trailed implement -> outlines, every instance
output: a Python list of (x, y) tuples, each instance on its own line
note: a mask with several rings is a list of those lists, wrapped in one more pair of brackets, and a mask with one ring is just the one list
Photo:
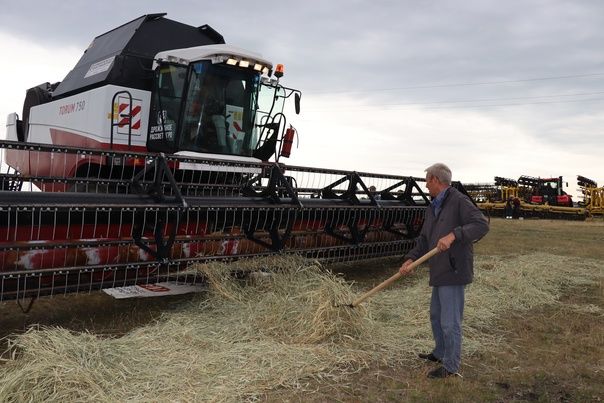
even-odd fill
[(597, 182), (584, 176), (578, 175), (577, 178), (577, 184), (579, 187), (581, 201), (579, 203), (580, 206), (585, 208), (589, 213), (590, 215), (599, 216), (604, 215), (604, 187), (598, 187)]
[(486, 213), (493, 216), (535, 218), (585, 220), (589, 212), (583, 205), (575, 206), (570, 195), (563, 191), (563, 177), (545, 178), (540, 178), (522, 175), (517, 180), (495, 176), (493, 184), (465, 184), (469, 195), (477, 202), (478, 207)]

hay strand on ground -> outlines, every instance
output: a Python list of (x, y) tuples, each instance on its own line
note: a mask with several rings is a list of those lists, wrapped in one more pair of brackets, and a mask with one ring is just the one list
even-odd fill
[[(237, 262), (230, 265), (217, 263), (193, 268), (207, 275), (212, 291), (165, 315), (158, 321), (116, 338), (101, 337), (88, 333), (76, 333), (60, 328), (31, 329), (24, 334), (15, 337), (0, 369), (0, 401), (237, 401), (256, 398), (266, 391), (281, 387), (305, 388), (307, 380), (336, 381), (368, 365), (378, 363), (391, 366), (415, 363), (415, 351), (431, 347), (432, 342), (428, 320), (429, 289), (424, 271), (378, 294), (359, 310), (338, 306), (351, 302), (362, 290), (354, 289), (340, 278), (321, 269), (317, 263), (296, 257), (276, 257)], [(464, 328), (464, 354), (495, 348), (504, 329), (497, 329), (497, 318), (508, 312), (521, 312), (541, 305), (556, 304), (564, 287), (582, 286), (601, 281), (604, 270), (602, 261), (543, 254), (534, 254), (518, 257), (478, 257), (476, 264), (476, 280), (468, 289)], [(229, 275), (233, 271), (256, 271), (269, 268), (272, 273), (254, 281), (238, 280)], [(591, 314), (602, 316), (602, 310), (590, 305)]]

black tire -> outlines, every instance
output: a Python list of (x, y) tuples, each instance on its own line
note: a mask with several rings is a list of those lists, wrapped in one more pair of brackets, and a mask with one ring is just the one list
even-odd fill
[(52, 90), (52, 86), (48, 82), (32, 88), (27, 90), (23, 108), (22, 120), (23, 124), (23, 128), (21, 132), (20, 141), (26, 141), (28, 137), (30, 109), (35, 106), (43, 104), (51, 101), (52, 97), (50, 91)]

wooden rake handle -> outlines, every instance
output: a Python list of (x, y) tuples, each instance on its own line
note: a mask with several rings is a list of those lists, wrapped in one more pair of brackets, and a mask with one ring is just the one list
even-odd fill
[[(397, 273), (392, 276), (358, 298), (351, 304), (352, 307), (356, 307), (362, 302), (388, 286), (404, 275), (397, 271)], [(436, 247), (421, 257), (410, 264), (409, 271), (415, 268), (440, 252)]]

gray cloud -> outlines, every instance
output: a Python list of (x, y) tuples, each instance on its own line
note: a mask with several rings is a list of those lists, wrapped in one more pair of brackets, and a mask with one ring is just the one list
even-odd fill
[[(372, 110), (401, 109), (413, 107), (475, 113), (518, 127), (538, 140), (564, 148), (602, 150), (601, 139), (604, 98), (604, 54), (601, 48), (604, 41), (604, 1), (531, 0), (487, 1), (482, 0), (382, 1), (309, 0), (304, 2), (258, 0), (251, 2), (234, 1), (202, 2), (188, 0), (168, 2), (149, 1), (61, 2), (4, 3), (0, 21), (0, 29), (48, 46), (70, 45), (85, 48), (93, 37), (146, 13), (166, 11), (169, 18), (193, 25), (209, 24), (223, 34), (228, 43), (257, 51), (286, 66), (286, 84), (300, 88), (311, 99), (322, 99), (321, 104), (305, 104), (307, 108), (337, 109), (346, 108), (346, 102), (361, 103), (359, 113), (369, 114)], [(339, 94), (338, 103), (329, 104), (334, 94)], [(578, 76), (558, 79), (540, 79), (563, 76)], [(449, 85), (450, 84), (492, 83), (477, 85)], [(578, 77), (593, 73), (603, 74)]]
[[(41, 43), (86, 46), (93, 37), (145, 13), (167, 11), (168, 17), (193, 25), (210, 24), (224, 35), (228, 42), (260, 51), (285, 60), (310, 89), (333, 90), (354, 88), (392, 87), (426, 83), (442, 83), (549, 76), (604, 70), (604, 59), (599, 48), (604, 41), (604, 32), (601, 28), (604, 17), (604, 3), (597, 1), (479, 1), (328, 1), (311, 0), (304, 3), (264, 1), (251, 2), (226, 1), (216, 2), (177, 1), (169, 3), (132, 1), (128, 2), (34, 2), (31, 8), (17, 2), (4, 4), (0, 24), (3, 28)], [(317, 76), (322, 76), (321, 85), (311, 85)]]

